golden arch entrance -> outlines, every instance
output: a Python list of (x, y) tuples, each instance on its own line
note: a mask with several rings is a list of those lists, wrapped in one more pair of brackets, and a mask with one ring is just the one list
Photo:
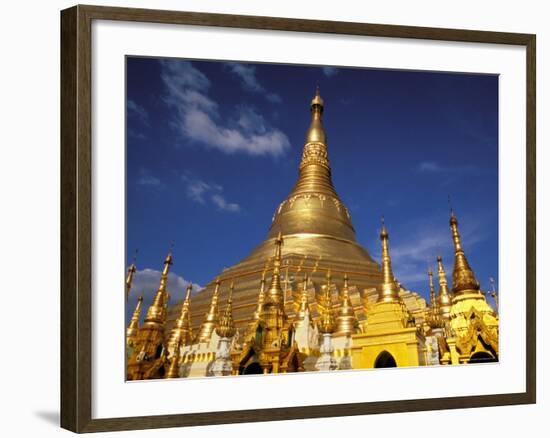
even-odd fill
[(385, 368), (398, 367), (394, 358), (389, 352), (385, 351), (381, 352), (383, 353), (380, 353), (375, 361), (374, 368)]

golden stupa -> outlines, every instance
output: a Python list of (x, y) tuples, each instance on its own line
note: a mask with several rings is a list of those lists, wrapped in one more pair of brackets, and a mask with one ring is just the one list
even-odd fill
[[(127, 376), (128, 380), (310, 371), (326, 371), (380, 367), (442, 365), (497, 361), (499, 353), (499, 313), (489, 305), (463, 250), (456, 217), (452, 214), (450, 220), (451, 235), (455, 253), (451, 291), (448, 286), (442, 258), (437, 257), (439, 290), (436, 297), (432, 270), (428, 270), (430, 305), (417, 293), (405, 289), (394, 276), (389, 245), (389, 233), (383, 222), (380, 235), (382, 254), (381, 267), (357, 241), (349, 212), (338, 196), (332, 182), (326, 135), (322, 122), (324, 104), (318, 89), (311, 103), (311, 123), (307, 131), (297, 181), (287, 198), (277, 207), (267, 237), (242, 261), (224, 270), (200, 292), (192, 296), (190, 284), (185, 292), (171, 291), (173, 296), (181, 294), (182, 299), (169, 307), (170, 293), (166, 287), (173, 254), (166, 257), (158, 289), (141, 326), (139, 322), (143, 300), (139, 298), (127, 330)], [(127, 271), (126, 294), (130, 293), (136, 266), (134, 262)], [(497, 303), (496, 292), (493, 288), (492, 297)]]
[[(306, 134), (297, 182), (288, 195), (277, 207), (266, 239), (261, 243), (243, 260), (231, 267), (223, 270), (216, 278), (222, 283), (235, 281), (234, 300), (235, 325), (240, 328), (247, 325), (257, 303), (259, 286), (263, 274), (272, 270), (273, 249), (278, 233), (283, 235), (282, 261), (283, 289), (288, 292), (294, 282), (301, 281), (304, 273), (308, 273), (311, 281), (322, 283), (329, 268), (334, 274), (341, 273), (335, 280), (336, 285), (343, 286), (343, 274), (347, 274), (349, 283), (355, 286), (350, 292), (350, 299), (359, 312), (360, 319), (364, 319), (359, 290), (368, 289), (374, 291), (382, 279), (380, 267), (363, 247), (358, 244), (349, 211), (338, 196), (332, 181), (326, 134), (322, 122), (324, 103), (318, 89), (311, 103), (311, 122)], [(193, 298), (192, 325), (197, 331), (209, 307), (216, 284), (214, 280)], [(169, 327), (177, 317), (180, 305), (170, 307), (168, 318)], [(294, 313), (292, 302), (295, 298), (289, 294), (286, 298), (289, 315)]]

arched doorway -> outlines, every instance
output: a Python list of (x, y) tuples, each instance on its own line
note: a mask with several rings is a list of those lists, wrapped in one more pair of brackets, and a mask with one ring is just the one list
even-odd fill
[(481, 363), (498, 362), (498, 359), (496, 358), (492, 355), (490, 353), (481, 351), (482, 352), (477, 352), (472, 355), (469, 360), (468, 363)]
[(249, 364), (248, 364), (243, 371), (243, 375), (259, 374), (263, 374), (263, 370), (258, 362), (253, 362)]
[(395, 360), (393, 356), (388, 352), (386, 351), (382, 351), (384, 352), (380, 353), (375, 362), (374, 368), (386, 368), (397, 367), (396, 361)]

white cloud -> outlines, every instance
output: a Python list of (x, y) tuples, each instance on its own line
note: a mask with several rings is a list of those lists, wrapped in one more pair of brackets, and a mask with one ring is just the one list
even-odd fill
[(182, 179), (187, 185), (186, 195), (192, 200), (203, 205), (211, 204), (218, 208), (219, 210), (231, 212), (239, 212), (241, 209), (239, 204), (227, 201), (223, 194), (223, 187), (218, 184), (207, 182), (194, 178), (187, 174), (183, 174)]
[(144, 140), (146, 137), (143, 133), (135, 131), (131, 129), (128, 129), (128, 137), (134, 138), (140, 140)]
[(256, 74), (256, 69), (254, 66), (237, 63), (228, 63), (229, 70), (240, 78), (243, 89), (251, 92), (264, 94), (267, 100), (273, 103), (281, 103), (282, 101), (281, 97), (275, 93), (269, 92), (259, 83)]
[(161, 185), (161, 180), (151, 175), (143, 175), (139, 177), (138, 182), (137, 180), (138, 185), (145, 186), (153, 186), (157, 187)]
[(325, 76), (330, 77), (335, 76), (339, 71), (337, 68), (333, 67), (323, 67), (322, 70)]
[(144, 107), (138, 104), (131, 100), (127, 100), (127, 105), (128, 115), (137, 117), (140, 121), (147, 125), (149, 125), (149, 117), (148, 113)]
[[(129, 300), (128, 313), (127, 318), (131, 315), (136, 300), (139, 295), (144, 295), (142, 318), (153, 300), (155, 294), (158, 289), (161, 275), (161, 271), (148, 268), (145, 269), (136, 271), (133, 278), (132, 287)], [(167, 289), (171, 297), (170, 302), (172, 304), (179, 301), (184, 298), (189, 281), (171, 271), (168, 275)], [(193, 294), (204, 288), (194, 283), (192, 291)]]
[[(207, 94), (211, 84), (209, 79), (189, 62), (183, 61), (166, 60), (161, 62), (162, 72), (161, 76), (168, 92), (164, 101), (176, 109), (177, 115), (175, 125), (184, 137), (210, 148), (214, 148), (229, 154), (238, 153), (245, 153), (256, 156), (268, 155), (281, 156), (290, 146), (287, 136), (279, 130), (269, 126), (261, 116), (255, 112), (253, 108), (243, 105), (237, 109), (237, 122), (224, 121), (219, 112), (219, 105)], [(261, 126), (253, 123), (250, 115), (254, 115), (256, 122), (261, 121)]]
[(223, 196), (219, 194), (213, 194), (211, 197), (212, 202), (221, 210), (233, 212), (237, 212), (241, 210), (239, 205), (235, 203), (231, 203), (227, 202)]
[(445, 173), (449, 174), (464, 173), (475, 173), (479, 170), (475, 165), (453, 166), (444, 166), (437, 162), (433, 161), (424, 161), (419, 163), (417, 167), (417, 171), (425, 173)]
[(189, 197), (193, 200), (202, 204), (205, 204), (204, 194), (212, 189), (210, 186), (204, 182), (199, 180), (197, 180), (189, 183), (187, 187), (187, 193)]

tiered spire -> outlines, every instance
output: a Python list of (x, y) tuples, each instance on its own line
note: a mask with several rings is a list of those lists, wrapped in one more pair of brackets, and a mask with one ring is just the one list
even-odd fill
[(427, 321), (431, 328), (441, 328), (443, 324), (441, 317), (438, 299), (436, 297), (434, 285), (433, 280), (433, 273), (431, 267), (429, 267), (428, 270), (429, 283), (430, 295), (430, 307), (428, 316)]
[(434, 285), (433, 280), (433, 272), (430, 266), (428, 269), (429, 284), (430, 296), (430, 304), (433, 310), (437, 308), (437, 304)]
[(349, 289), (348, 280), (348, 276), (349, 275), (345, 274), (344, 279), (344, 284), (342, 294), (342, 303), (337, 316), (336, 321), (336, 332), (349, 336), (356, 332), (358, 321), (354, 311), (350, 296)]
[(453, 273), (453, 291), (455, 294), (476, 293), (480, 293), (480, 286), (473, 271), (469, 265), (462, 247), (460, 235), (458, 229), (458, 221), (453, 212), (451, 212), (450, 225), (455, 251), (455, 259)]
[(330, 334), (334, 332), (336, 326), (334, 317), (332, 311), (331, 286), (331, 273), (329, 269), (326, 278), (327, 282), (325, 288), (323, 298), (323, 307), (321, 316), (318, 323), (319, 331), (323, 334)]
[(132, 343), (139, 330), (139, 322), (141, 314), (143, 299), (143, 294), (138, 297), (137, 303), (130, 322), (128, 326), (126, 334), (127, 344)]
[(275, 250), (275, 255), (273, 265), (273, 269), (270, 288), (269, 288), (267, 296), (267, 303), (278, 305), (282, 306), (284, 297), (283, 296), (283, 291), (281, 285), (280, 275), (280, 271), (282, 256), (282, 251), (283, 239), (280, 231), (275, 242), (276, 249)]
[(306, 134), (305, 142), (300, 167), (300, 176), (292, 192), (294, 194), (311, 191), (323, 192), (336, 197), (337, 196), (331, 180), (331, 172), (327, 148), (327, 138), (322, 121), (322, 116), (324, 108), (324, 102), (320, 95), (318, 86), (315, 95), (311, 102), (310, 108), (311, 112), (311, 122)]
[(260, 319), (263, 310), (263, 306), (265, 301), (265, 286), (266, 278), (265, 280), (266, 271), (264, 270), (262, 274), (262, 276), (260, 284), (260, 291), (258, 297), (257, 307), (254, 313), (253, 320), (256, 321)]
[(299, 307), (295, 321), (295, 326), (297, 327), (301, 326), (307, 315), (309, 308), (309, 301), (308, 284), (309, 278), (306, 272), (304, 276), (302, 290), (300, 294), (300, 298)]
[(324, 109), (324, 102), (317, 87), (316, 93), (310, 104), (311, 120), (310, 125), (306, 133), (302, 156), (300, 164), (298, 180), (286, 200), (281, 203), (274, 217), (269, 237), (274, 238), (278, 232), (282, 230), (284, 235), (301, 233), (322, 234), (352, 241), (356, 240), (348, 209), (344, 205), (337, 194), (332, 181), (330, 164), (328, 156), (327, 138), (322, 121), (322, 116)]
[(281, 286), (280, 275), (280, 271), (282, 256), (282, 251), (283, 239), (280, 231), (274, 244), (276, 245), (271, 282), (263, 306), (261, 318), (265, 325), (265, 331), (264, 342), (266, 347), (279, 346), (281, 332), (285, 317), (283, 292)]
[(180, 343), (183, 345), (188, 345), (192, 339), (192, 335), (190, 319), (190, 297), (192, 289), (192, 283), (189, 283), (186, 290), (186, 295), (181, 308), (181, 312), (172, 329), (168, 344), (169, 351), (170, 350)]
[(127, 301), (131, 290), (133, 279), (133, 277), (137, 269), (135, 262), (135, 257), (134, 260), (130, 266), (128, 267), (126, 281), (126, 299)]
[(174, 347), (174, 348), (170, 358), (169, 366), (165, 376), (165, 378), (169, 379), (174, 378), (180, 378), (180, 367), (181, 351), (182, 341), (180, 338)]
[(207, 342), (209, 341), (218, 321), (219, 315), (219, 304), (218, 306), (220, 284), (221, 284), (219, 277), (217, 277), (215, 285), (215, 289), (213, 293), (209, 309), (205, 316), (205, 318), (200, 330), (198, 337), (198, 342)]
[(399, 289), (392, 270), (391, 260), (389, 250), (389, 235), (385, 225), (384, 219), (382, 219), (382, 227), (380, 235), (382, 246), (382, 270), (383, 282), (380, 289), (378, 301), (381, 302), (395, 302), (399, 301), (399, 294), (398, 296)]
[(144, 322), (146, 324), (155, 323), (164, 324), (166, 319), (166, 305), (168, 297), (166, 288), (167, 284), (169, 271), (172, 264), (172, 255), (170, 252), (165, 259), (159, 286), (152, 303), (147, 312)]
[(216, 332), (220, 338), (230, 338), (234, 336), (236, 332), (236, 329), (234, 325), (232, 314), (232, 297), (234, 289), (234, 283), (232, 282), (231, 284), (227, 301), (227, 305), (224, 314), (220, 317), (219, 324), (216, 328)]
[(450, 310), (452, 302), (452, 298), (450, 293), (448, 287), (446, 276), (441, 256), (438, 256), (437, 259), (438, 269), (439, 289), (438, 298), (439, 310), (442, 317), (443, 318), (448, 320), (450, 317)]

